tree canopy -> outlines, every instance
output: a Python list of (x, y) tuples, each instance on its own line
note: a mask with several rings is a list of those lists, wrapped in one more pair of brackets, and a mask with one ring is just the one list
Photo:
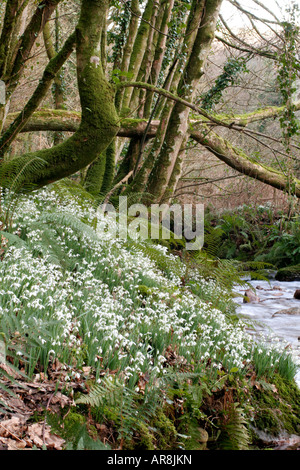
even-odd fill
[[(291, 98), (295, 92), (299, 67), (297, 48), (299, 30), (297, 24), (297, 9), (294, 2), (281, 18), (257, 0), (251, 2), (259, 8), (259, 15), (235, 0), (150, 0), (143, 2), (136, 0), (88, 0), (65, 2), (61, 0), (6, 0), (1, 7), (0, 78), (4, 84), (6, 98), (0, 105), (0, 181), (4, 188), (17, 179), (19, 188), (37, 188), (80, 172), (80, 183), (94, 196), (105, 195), (126, 182), (125, 193), (149, 194), (157, 202), (171, 202), (182, 173), (182, 168), (189, 142), (194, 141), (235, 170), (295, 196), (300, 197), (299, 165), (297, 137), (298, 131), (297, 111), (300, 103)], [(260, 57), (269, 62), (277, 77), (277, 89), (282, 101), (278, 104), (240, 114), (232, 104), (230, 112), (219, 110), (218, 105), (225, 90), (234, 84), (237, 76), (247, 72), (247, 63), (255, 57)], [(47, 53), (48, 61), (33, 92), (23, 108), (11, 113), (10, 105), (30, 64), (33, 70), (37, 65), (31, 61), (38, 47)], [(19, 133), (42, 130), (73, 133), (67, 138), (59, 138), (49, 147), (12, 156), (9, 151)], [(205, 68), (210, 55), (219, 42), (231, 54), (213, 84), (204, 88)], [(65, 109), (62, 68), (70, 59), (73, 65), (79, 97), (80, 109)], [(231, 134), (237, 133), (262, 143), (276, 159), (272, 165), (247, 153), (247, 149), (233, 145)], [(249, 25), (248, 32), (238, 34), (220, 12), (226, 3), (245, 17)], [(251, 124), (271, 118), (278, 119), (279, 133), (272, 135), (259, 131)], [(52, 85), (55, 91), (52, 109), (42, 107)], [(64, 17), (68, 18), (68, 28), (64, 22)]]

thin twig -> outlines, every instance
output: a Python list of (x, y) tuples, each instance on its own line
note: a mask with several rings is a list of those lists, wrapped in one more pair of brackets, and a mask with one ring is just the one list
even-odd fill
[(8, 433), (17, 440), (21, 442), (25, 442), (23, 440), (19, 438), (13, 433), (8, 429), (1, 423), (0, 422), (0, 426)]
[(50, 396), (47, 403), (46, 408), (46, 414), (44, 419), (42, 435), (43, 443), (44, 446), (45, 444), (45, 435), (46, 425), (47, 411), (49, 406), (52, 399), (55, 394), (55, 392), (53, 392)]

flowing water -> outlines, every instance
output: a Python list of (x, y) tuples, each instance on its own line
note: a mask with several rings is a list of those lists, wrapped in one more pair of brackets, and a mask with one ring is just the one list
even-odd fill
[(300, 388), (300, 314), (294, 315), (283, 313), (274, 315), (276, 312), (296, 307), (300, 308), (300, 300), (297, 300), (293, 297), (296, 290), (300, 288), (300, 281), (286, 282), (281, 282), (271, 279), (267, 281), (258, 280), (249, 282), (256, 290), (259, 301), (248, 303), (243, 303), (243, 299), (245, 291), (245, 287), (236, 287), (235, 291), (238, 295), (236, 301), (239, 305), (237, 310), (242, 317), (253, 325), (249, 327), (249, 331), (254, 334), (262, 333), (272, 341), (273, 335), (281, 340), (288, 342), (293, 350), (299, 363), (299, 369), (295, 379)]

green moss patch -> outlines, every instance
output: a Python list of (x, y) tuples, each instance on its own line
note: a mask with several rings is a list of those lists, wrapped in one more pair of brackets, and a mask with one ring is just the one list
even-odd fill
[(255, 412), (255, 419), (254, 417), (255, 426), (258, 430), (263, 431), (274, 436), (278, 436), (282, 432), (299, 435), (300, 431), (300, 390), (295, 384), (277, 375), (275, 375), (273, 382), (274, 386), (272, 390), (256, 390), (251, 397)]
[(275, 279), (279, 281), (285, 281), (289, 282), (294, 281), (299, 281), (300, 279), (300, 264), (296, 264), (298, 265), (295, 265), (279, 269), (277, 273), (276, 274)]

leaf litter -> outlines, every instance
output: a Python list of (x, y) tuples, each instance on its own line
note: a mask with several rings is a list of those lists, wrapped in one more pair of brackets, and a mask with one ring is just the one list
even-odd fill
[[(28, 382), (20, 376), (9, 378), (0, 373), (0, 450), (63, 450), (66, 441), (52, 431), (46, 420), (47, 413), (58, 414), (63, 408), (68, 410), (75, 405), (73, 397), (75, 391), (83, 391), (85, 387), (84, 383), (91, 373), (90, 368), (74, 372), (76, 378), (72, 381), (65, 381), (69, 371), (58, 360), (48, 367), (47, 374), (41, 372), (36, 374), (32, 382)], [(35, 422), (37, 416), (39, 422)]]

